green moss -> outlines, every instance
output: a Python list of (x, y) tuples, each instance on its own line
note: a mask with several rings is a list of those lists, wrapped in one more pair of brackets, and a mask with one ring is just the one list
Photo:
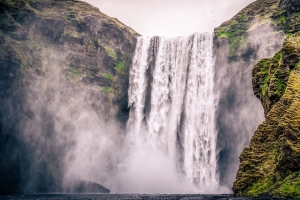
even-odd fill
[(118, 61), (116, 67), (117, 71), (119, 71), (119, 72), (123, 69), (126, 64), (126, 61)]
[(246, 21), (246, 15), (244, 14), (241, 15), (241, 20), (244, 21)]
[(275, 62), (279, 62), (282, 58), (282, 51), (278, 51), (280, 52), (276, 53), (274, 57), (273, 57), (275, 61)]
[(68, 36), (73, 37), (73, 33), (69, 30), (67, 31), (66, 31), (61, 35), (65, 36)]
[(292, 196), (298, 198), (300, 197), (300, 175), (298, 171), (297, 173), (293, 173), (287, 177), (278, 184), (277, 183), (277, 188), (275, 188), (272, 192), (273, 195), (276, 196)]
[(216, 36), (219, 38), (223, 38), (222, 37), (228, 38), (229, 36), (230, 35), (234, 33), (232, 32), (226, 31), (226, 29), (222, 27), (216, 32)]
[(16, 2), (13, 0), (4, 0), (5, 3), (10, 6), (14, 7)]
[(282, 15), (279, 19), (280, 22), (285, 21), (286, 21), (287, 17), (284, 15)]
[(290, 33), (287, 33), (284, 35), (288, 38), (292, 36), (294, 34)]
[(276, 80), (276, 89), (277, 89), (275, 93), (277, 93), (277, 95), (281, 97), (284, 93), (286, 88), (286, 84), (282, 82), (279, 78), (275, 78)]
[(295, 65), (295, 69), (298, 69), (299, 71), (300, 67), (300, 61)]
[(109, 87), (102, 87), (101, 90), (107, 92), (111, 91), (111, 88)]
[(70, 12), (66, 13), (63, 17), (66, 19), (71, 20), (75, 20), (76, 18), (76, 16), (74, 12)]
[(286, 23), (287, 17), (284, 12), (275, 22), (276, 25), (282, 25)]
[(80, 72), (74, 68), (73, 67), (69, 67), (68, 69), (69, 73), (72, 77), (75, 77), (80, 75)]
[(270, 177), (266, 178), (265, 178), (257, 182), (252, 186), (250, 187), (248, 191), (246, 191), (246, 194), (252, 196), (257, 196), (263, 193), (267, 192), (271, 189), (274, 184), (271, 179)]
[(230, 57), (235, 56), (237, 51), (240, 46), (242, 39), (242, 37), (240, 36), (232, 36), (234, 37), (229, 37), (229, 43), (230, 43), (229, 47)]
[(257, 65), (259, 69), (257, 75), (261, 76), (263, 80), (261, 88), (261, 97), (265, 96), (267, 93), (269, 87), (270, 81), (276, 84), (276, 91), (272, 91), (279, 97), (282, 96), (285, 90), (286, 86), (286, 84), (279, 79), (280, 78), (275, 77), (278, 72), (278, 74), (283, 73), (278, 69), (280, 69), (280, 65), (282, 57), (282, 51), (278, 51), (273, 58), (263, 59), (259, 61)]
[(232, 57), (236, 56), (239, 48), (245, 43), (245, 39), (246, 25), (246, 16), (247, 15), (243, 14), (239, 17), (241, 17), (241, 22), (237, 22), (236, 20), (229, 21), (229, 22), (225, 24), (221, 27), (217, 29), (216, 29), (215, 33), (218, 38), (226, 38), (228, 39), (229, 47), (229, 56)]
[(115, 50), (109, 47), (106, 46), (104, 47), (107, 52), (109, 56), (110, 57), (114, 60), (116, 61), (117, 60), (117, 56), (115, 51), (113, 51)]
[(268, 86), (269, 78), (268, 73), (264, 78), (264, 80), (262, 88), (262, 96), (265, 96), (268, 90)]
[(286, 197), (290, 196), (298, 198), (300, 197), (300, 181), (299, 172), (297, 172), (289, 175), (285, 178), (281, 180), (276, 183), (273, 182), (271, 177), (270, 176), (266, 178), (262, 179), (258, 181), (246, 191), (242, 195), (258, 196), (264, 193), (268, 193), (273, 196), (282, 197)]
[(103, 74), (107, 79), (112, 80), (113, 76), (112, 75), (108, 73), (105, 73)]

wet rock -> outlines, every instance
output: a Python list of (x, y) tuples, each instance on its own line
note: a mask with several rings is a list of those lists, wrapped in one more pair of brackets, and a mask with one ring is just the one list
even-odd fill
[(74, 188), (74, 192), (77, 193), (110, 193), (110, 190), (100, 184), (91, 182), (81, 181), (79, 183), (75, 184)]

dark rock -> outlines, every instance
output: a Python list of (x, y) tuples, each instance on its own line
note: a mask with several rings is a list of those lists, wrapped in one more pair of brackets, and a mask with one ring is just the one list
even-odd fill
[(97, 183), (82, 181), (78, 182), (80, 183), (75, 184), (74, 188), (74, 192), (77, 193), (110, 193), (110, 190), (103, 186)]

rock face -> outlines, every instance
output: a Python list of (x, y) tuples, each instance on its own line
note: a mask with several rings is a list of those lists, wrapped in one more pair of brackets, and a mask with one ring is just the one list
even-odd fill
[[(263, 113), (267, 114), (274, 104), (280, 100), (285, 90), (288, 79), (291, 71), (287, 65), (282, 63), (283, 57), (288, 55), (279, 50), (282, 46), (285, 38), (295, 34), (300, 28), (299, 1), (287, 0), (258, 0), (242, 10), (233, 18), (215, 29), (216, 69), (216, 88), (219, 88), (219, 102), (217, 110), (217, 114), (218, 142), (217, 146), (220, 150), (219, 156), (220, 180), (223, 185), (230, 185), (236, 177), (230, 175), (237, 171), (237, 167), (239, 163), (238, 157), (245, 146), (250, 144), (250, 139), (259, 124), (263, 122), (264, 118)], [(241, 165), (237, 175), (233, 189), (235, 193), (247, 195), (257, 195), (266, 191), (247, 193), (246, 191), (259, 180), (256, 176), (258, 168), (247, 171), (248, 167), (247, 163), (253, 165), (255, 161), (260, 161), (262, 155), (266, 154), (276, 156), (272, 151), (278, 147), (271, 148), (270, 153), (263, 142), (258, 142), (251, 139), (251, 150), (254, 143), (259, 146), (262, 152), (258, 155), (255, 153), (248, 154), (250, 147), (246, 147), (241, 156)], [(288, 56), (292, 61), (286, 58), (286, 62), (294, 62), (296, 56), (293, 53)], [(253, 74), (253, 89), (251, 84), (253, 66), (262, 58), (271, 58), (262, 60), (254, 67)], [(253, 94), (253, 90), (261, 102), (258, 101)], [(255, 157), (254, 161), (250, 157)]]
[[(107, 16), (94, 7), (84, 2), (72, 0), (43, 0), (39, 1), (31, 0), (0, 0), (0, 141), (0, 192), (57, 192), (62, 191), (64, 165), (63, 158), (67, 155), (66, 151), (73, 148), (76, 141), (75, 136), (69, 135), (73, 133), (77, 125), (77, 129), (84, 125), (90, 127), (96, 123), (92, 120), (81, 125), (76, 120), (80, 119), (79, 109), (84, 106), (89, 108), (89, 115), (103, 119), (103, 124), (115, 119), (123, 132), (128, 116), (127, 89), (129, 68), (135, 47), (137, 33), (117, 20)], [(73, 107), (71, 111), (65, 107)]]
[(102, 186), (102, 185), (91, 182), (87, 182), (81, 181), (83, 182), (80, 182), (76, 184), (75, 185), (75, 190), (73, 190), (77, 193), (94, 193), (92, 194), (97, 193), (110, 193), (110, 190)]
[[(299, 42), (300, 18), (299, 5), (299, 1), (288, 0), (286, 1), (276, 1), (263, 9), (271, 10), (276, 8), (279, 11), (273, 12), (269, 16), (278, 29), (284, 31), (286, 35), (282, 49), (277, 52), (273, 57), (260, 60), (254, 67), (252, 73), (253, 78), (252, 82), (254, 94), (261, 102), (264, 109), (265, 116), (265, 120), (256, 130), (249, 146), (244, 149), (240, 157), (241, 162), (233, 188), (235, 194), (254, 196), (260, 195), (287, 196), (300, 197), (300, 187), (299, 160), (300, 156), (299, 145), (299, 128), (300, 124), (299, 117), (299, 72), (298, 66), (300, 61)], [(257, 4), (261, 1), (256, 1)]]
[(284, 43), (282, 50), (272, 58), (262, 60), (253, 68), (253, 86), (255, 94), (261, 101), (264, 107), (266, 119), (257, 129), (251, 141), (250, 146), (245, 148), (240, 158), (241, 162), (236, 181), (233, 188), (236, 193), (240, 193), (248, 195), (259, 195), (263, 193), (267, 193), (274, 196), (289, 196), (300, 197), (300, 148), (299, 144), (300, 136), (299, 132), (300, 124), (300, 112), (299, 108), (300, 86), (299, 78), (300, 74), (300, 33), (297, 33), (287, 39)]
[(284, 33), (276, 26), (276, 22), (271, 20), (272, 12), (275, 16), (279, 8), (278, 1), (268, 1), (258, 1), (250, 5), (237, 14), (234, 18), (224, 23), (215, 30), (215, 55), (216, 59), (215, 70), (215, 83), (216, 91), (219, 95), (219, 99), (216, 117), (218, 133), (217, 147), (219, 151), (218, 165), (220, 170), (220, 180), (221, 184), (228, 187), (232, 187), (236, 172), (238, 169), (239, 161), (238, 157), (245, 146), (249, 144), (255, 130), (260, 123), (264, 121), (263, 110), (258, 99), (253, 94), (252, 83), (252, 68), (259, 59), (272, 56), (281, 48), (284, 36)]

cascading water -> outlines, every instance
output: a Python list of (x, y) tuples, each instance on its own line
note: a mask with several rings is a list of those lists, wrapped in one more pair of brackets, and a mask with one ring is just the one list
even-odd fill
[(217, 161), (216, 156), (216, 141), (217, 137), (214, 119), (216, 96), (213, 91), (214, 84), (213, 33), (196, 33), (190, 36), (186, 37), (167, 38), (163, 37), (142, 37), (138, 38), (133, 64), (130, 72), (129, 105), (131, 109), (130, 116), (128, 123), (128, 131), (131, 142), (136, 143), (143, 141), (151, 147), (151, 149), (162, 151), (171, 160), (176, 168), (179, 180), (187, 180), (207, 192), (208, 190), (216, 192), (218, 185)]

